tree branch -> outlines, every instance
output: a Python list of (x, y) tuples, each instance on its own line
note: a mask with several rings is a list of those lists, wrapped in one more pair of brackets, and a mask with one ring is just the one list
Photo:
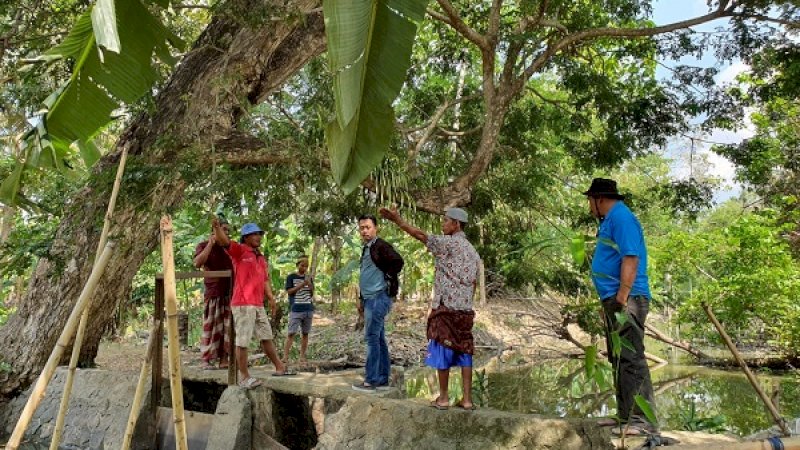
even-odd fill
[(451, 137), (461, 137), (477, 133), (482, 129), (482, 126), (477, 126), (467, 130), (456, 130), (446, 129), (441, 127), (437, 127), (437, 131), (446, 136)]
[(497, 46), (499, 32), (501, 11), (502, 5), (502, 0), (493, 0), (493, 1), (489, 16), (489, 24), (486, 39), (487, 43), (493, 48)]
[(408, 151), (408, 161), (410, 165), (414, 165), (417, 157), (420, 153), (423, 147), (430, 139), (434, 134), (440, 121), (448, 109), (456, 105), (479, 97), (477, 93), (472, 95), (465, 96), (455, 100), (448, 100), (440, 106), (431, 118), (430, 122), (425, 127), (421, 137), (417, 141), (416, 145)]
[(785, 26), (792, 28), (796, 28), (800, 27), (800, 22), (779, 18), (775, 18), (764, 15), (757, 14), (753, 15), (742, 13), (732, 13), (730, 16), (745, 19), (749, 19), (766, 22), (779, 24)]
[(206, 153), (205, 164), (217, 164), (222, 163), (234, 166), (250, 166), (283, 165), (294, 163), (295, 159), (290, 156), (290, 151), (295, 146), (293, 141), (278, 142), (268, 146), (261, 140), (250, 134), (236, 131), (225, 137), (214, 142), (214, 152)]
[(564, 104), (568, 104), (572, 105), (573, 104), (566, 100), (561, 100), (551, 99), (546, 97), (537, 90), (531, 86), (527, 86), (526, 89), (533, 93), (537, 97), (546, 102), (558, 106), (560, 106)]
[(448, 16), (431, 9), (427, 9), (426, 11), (428, 15), (429, 15), (435, 19), (440, 21), (448, 25), (453, 28), (455, 28), (455, 25), (451, 21)]
[(601, 37), (633, 38), (654, 36), (697, 25), (733, 15), (731, 9), (718, 9), (710, 13), (690, 19), (655, 27), (645, 28), (633, 28), (629, 29), (623, 28), (606, 27), (589, 29), (568, 34), (546, 48), (530, 65), (525, 68), (522, 74), (516, 81), (509, 91), (512, 97), (522, 89), (529, 78), (546, 64), (554, 54), (565, 48), (578, 43)]
[(541, 19), (537, 21), (536, 25), (546, 28), (554, 28), (560, 31), (565, 34), (569, 33), (567, 27), (557, 20)]
[(478, 46), (482, 50), (487, 51), (491, 49), (485, 37), (480, 34), (466, 24), (459, 15), (449, 0), (438, 0), (439, 5), (442, 7), (449, 20), (449, 24), (461, 35)]

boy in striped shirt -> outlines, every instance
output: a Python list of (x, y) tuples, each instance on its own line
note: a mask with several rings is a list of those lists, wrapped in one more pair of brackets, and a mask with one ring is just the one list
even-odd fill
[(295, 335), (301, 331), (300, 363), (305, 363), (309, 335), (314, 315), (313, 294), (314, 289), (313, 282), (307, 272), (309, 265), (308, 258), (304, 255), (297, 260), (297, 272), (289, 275), (286, 280), (285, 288), (289, 296), (290, 309), (288, 333), (283, 355), (283, 361), (288, 362), (289, 353), (292, 347)]

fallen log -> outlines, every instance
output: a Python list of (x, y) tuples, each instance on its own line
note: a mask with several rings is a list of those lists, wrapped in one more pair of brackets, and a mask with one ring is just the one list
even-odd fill
[(645, 324), (645, 331), (646, 335), (672, 346), (685, 351), (695, 357), (701, 360), (713, 359), (711, 356), (695, 348), (689, 343), (682, 341), (675, 340), (665, 334), (656, 328), (649, 324)]

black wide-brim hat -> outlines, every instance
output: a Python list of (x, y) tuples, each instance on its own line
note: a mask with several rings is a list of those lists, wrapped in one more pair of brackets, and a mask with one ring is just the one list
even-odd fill
[(619, 193), (618, 190), (616, 181), (611, 179), (599, 178), (595, 178), (587, 191), (583, 192), (583, 195), (594, 197), (604, 197), (612, 199), (623, 200), (624, 196)]

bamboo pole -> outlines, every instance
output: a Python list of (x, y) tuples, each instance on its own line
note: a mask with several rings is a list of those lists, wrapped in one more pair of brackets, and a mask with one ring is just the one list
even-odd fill
[(84, 287), (48, 360), (38, 378), (9, 440), (6, 446), (6, 450), (17, 450), (24, 434), (39, 404), (44, 397), (46, 388), (51, 380), (57, 366), (77, 327), (81, 315), (89, 300), (93, 295), (113, 252), (114, 242), (108, 242), (105, 247), (98, 262), (94, 266), (90, 275)]
[(702, 306), (705, 312), (717, 330), (739, 365), (750, 383), (767, 408), (773, 419), (785, 436), (791, 435), (786, 423), (773, 403), (758, 384), (756, 379), (743, 359), (729, 336), (708, 305), (704, 304)]
[(170, 378), (170, 386), (172, 402), (173, 419), (175, 431), (176, 446), (177, 450), (187, 450), (188, 447), (184, 414), (180, 353), (177, 322), (177, 306), (175, 276), (173, 246), (173, 228), (170, 216), (163, 216), (160, 223), (162, 242), (162, 256), (164, 279), (164, 291), (166, 311)]
[[(68, 371), (63, 390), (62, 397), (50, 445), (50, 450), (57, 450), (60, 443), (63, 431), (65, 418), (68, 407), (76, 369), (78, 362), (84, 338), (90, 309), (88, 304), (82, 314), (75, 339), (73, 344), (73, 348)], [(105, 246), (108, 239), (111, 221), (115, 207), (127, 158), (127, 153), (128, 147), (125, 145), (122, 152), (116, 174), (115, 180), (106, 213), (104, 217), (104, 222), (97, 249), (94, 263), (97, 264), (102, 250)]]
[(683, 450), (774, 450), (780, 448), (787, 450), (800, 450), (800, 437), (792, 437), (790, 438), (782, 438), (777, 441), (770, 442), (770, 440), (753, 441), (733, 443), (710, 443), (690, 445), (682, 445), (676, 448)]
[(128, 422), (122, 443), (121, 450), (128, 450), (132, 441), (134, 430), (139, 417), (141, 403), (144, 393), (147, 376), (150, 370), (153, 355), (158, 347), (156, 338), (157, 330), (161, 325), (159, 320), (156, 320), (151, 327), (148, 341), (148, 345), (142, 366), (134, 397), (132, 401)]
[[(707, 304), (703, 304), (702, 308), (712, 322), (744, 373), (750, 383), (767, 408), (774, 420), (785, 436), (792, 435), (786, 423), (780, 414), (775, 405), (758, 384), (756, 379), (743, 359), (729, 336), (711, 309)], [(699, 266), (695, 266), (702, 274), (717, 282), (717, 279)]]

